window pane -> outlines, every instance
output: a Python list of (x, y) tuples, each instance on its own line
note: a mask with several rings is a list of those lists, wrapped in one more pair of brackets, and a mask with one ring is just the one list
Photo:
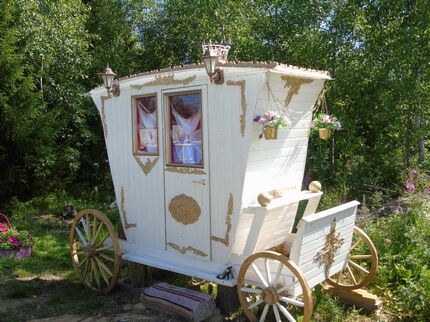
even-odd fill
[(170, 156), (170, 162), (174, 164), (192, 165), (195, 166), (202, 165), (202, 132), (201, 97), (201, 93), (192, 93), (188, 94), (169, 96), (170, 126), (171, 141)]
[(152, 96), (148, 97), (144, 97), (136, 98), (136, 102), (137, 136), (137, 152), (144, 154), (158, 154), (158, 145), (157, 114), (157, 107), (156, 96)]

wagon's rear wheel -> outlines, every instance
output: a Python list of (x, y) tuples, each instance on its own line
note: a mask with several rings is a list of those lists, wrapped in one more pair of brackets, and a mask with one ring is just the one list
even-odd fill
[(378, 265), (378, 257), (376, 248), (371, 240), (364, 231), (357, 227), (354, 227), (353, 237), (346, 267), (341, 271), (332, 277), (327, 279), (327, 283), (333, 286), (345, 289), (358, 289), (367, 286), (373, 278), (376, 272)]
[(83, 285), (90, 289), (104, 293), (108, 293), (115, 285), (117, 281), (120, 269), (121, 256), (119, 243), (112, 224), (106, 215), (97, 210), (91, 209), (85, 209), (78, 213), (72, 223), (70, 234), (70, 248), (73, 265), (77, 274)]
[[(295, 316), (301, 316), (303, 322), (310, 321), (312, 313), (312, 301), (311, 292), (299, 268), (286, 257), (278, 253), (270, 251), (265, 251), (249, 256), (243, 263), (240, 269), (238, 280), (238, 291), (241, 304), (245, 314), (250, 321), (264, 321), (272, 316), (278, 321), (296, 321)], [(299, 285), (301, 295), (297, 298), (291, 296), (291, 286), (294, 284)]]

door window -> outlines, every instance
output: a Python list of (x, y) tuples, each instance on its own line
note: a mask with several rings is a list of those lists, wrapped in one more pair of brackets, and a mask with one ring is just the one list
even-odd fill
[(155, 95), (152, 96), (138, 97), (134, 98), (134, 110), (135, 119), (134, 123), (135, 133), (134, 135), (135, 139), (135, 154), (154, 155), (158, 155), (158, 139), (157, 116), (157, 100)]
[(200, 92), (185, 93), (170, 95), (167, 98), (168, 110), (169, 140), (168, 160), (170, 164), (202, 167), (202, 105)]

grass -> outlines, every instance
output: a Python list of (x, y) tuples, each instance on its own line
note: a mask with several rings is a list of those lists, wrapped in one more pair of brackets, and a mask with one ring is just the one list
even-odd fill
[[(13, 202), (11, 221), (19, 229), (27, 229), (34, 237), (34, 257), (27, 259), (19, 260), (0, 258), (0, 320), (11, 321), (23, 321), (36, 318), (44, 318), (66, 314), (83, 314), (87, 316), (95, 315), (101, 312), (105, 314), (121, 311), (121, 305), (138, 300), (116, 290), (107, 296), (97, 294), (82, 287), (77, 279), (71, 264), (68, 240), (69, 224), (58, 217), (59, 207), (65, 200), (51, 196), (46, 200), (39, 199), (26, 203)], [(371, 292), (380, 296), (384, 301), (385, 316), (380, 321), (430, 321), (430, 197), (409, 195), (403, 201), (405, 211), (378, 218), (367, 216), (359, 224), (369, 235), (378, 249), (380, 260), (380, 266), (373, 284), (369, 286)], [(357, 308), (345, 305), (322, 290), (321, 285), (313, 288), (313, 321), (375, 321), (379, 318), (365, 315)], [(217, 296), (217, 284), (191, 278), (177, 274), (167, 274), (160, 272), (153, 277), (179, 286), (189, 287)], [(76, 202), (79, 208), (90, 207), (105, 210), (115, 223), (118, 219), (114, 210), (109, 210), (106, 203), (85, 202), (81, 200)], [(127, 273), (126, 264), (122, 270), (123, 275)], [(2, 305), (9, 305), (7, 310), (2, 309)], [(240, 310), (231, 317), (240, 316)]]

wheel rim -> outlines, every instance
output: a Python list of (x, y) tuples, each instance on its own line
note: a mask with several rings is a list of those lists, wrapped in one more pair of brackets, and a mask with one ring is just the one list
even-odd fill
[(346, 289), (358, 289), (367, 286), (373, 278), (376, 272), (378, 265), (378, 257), (376, 249), (373, 243), (364, 231), (355, 226), (354, 229), (352, 242), (346, 267), (341, 271), (327, 280), (330, 285)]
[(97, 210), (91, 209), (85, 209), (78, 213), (73, 221), (70, 233), (70, 247), (73, 266), (82, 284), (88, 288), (99, 292), (108, 293), (115, 285), (119, 275), (121, 255), (119, 243), (112, 224), (106, 215)]
[[(265, 251), (253, 255), (247, 258), (241, 266), (238, 278), (238, 292), (240, 301), (244, 312), (250, 321), (264, 321), (272, 315), (278, 321), (296, 321), (294, 315), (303, 317), (302, 321), (310, 321), (312, 313), (312, 299), (310, 290), (298, 267), (286, 257), (278, 253), (269, 251)], [(299, 282), (301, 290), (300, 298), (294, 298), (287, 293), (292, 283), (287, 283), (285, 278), (287, 275)]]

